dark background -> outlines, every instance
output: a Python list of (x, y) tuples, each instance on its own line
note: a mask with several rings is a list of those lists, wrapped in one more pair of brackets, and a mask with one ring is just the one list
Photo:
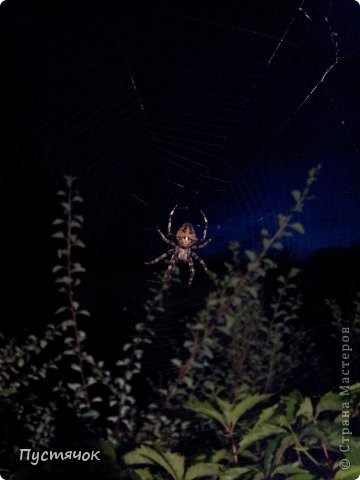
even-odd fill
[[(315, 196), (300, 218), (307, 234), (291, 237), (281, 261), (303, 266), (300, 287), (305, 296), (304, 323), (318, 326), (315, 335), (326, 339), (327, 332), (321, 328), (329, 315), (322, 300), (326, 297), (335, 298), (349, 311), (358, 285), (359, 263), (359, 99), (360, 6), (355, 0), (217, 1), (73, 1), (7, 0), (0, 6), (0, 36), (1, 70), (0, 84), (2, 232), (4, 238), (1, 307), (1, 329), (7, 333), (27, 333), (54, 319), (54, 311), (61, 303), (54, 286), (51, 269), (56, 262), (56, 240), (50, 240), (52, 220), (62, 214), (55, 193), (63, 184), (62, 174), (78, 176), (77, 185), (85, 202), (79, 209), (86, 219), (82, 237), (88, 248), (79, 257), (88, 271), (82, 284), (81, 304), (93, 313), (88, 326), (94, 332), (93, 343), (104, 355), (116, 356), (116, 348), (140, 316), (149, 288), (159, 283), (160, 265), (146, 267), (142, 264), (167, 249), (155, 230), (157, 224), (165, 231), (169, 211), (178, 202), (182, 208), (174, 216), (174, 229), (187, 219), (201, 230), (200, 208), (207, 213), (212, 244), (200, 252), (211, 270), (220, 271), (230, 241), (237, 240), (246, 248), (260, 249), (259, 230), (276, 227), (276, 214), (293, 206), (290, 191), (303, 188), (309, 167), (322, 163), (321, 179), (313, 188)], [(193, 288), (180, 288), (171, 309), (180, 315), (195, 311), (210, 288), (210, 282), (198, 267)], [(163, 335), (176, 324), (172, 316), (162, 319)], [(106, 328), (111, 338), (97, 337)]]

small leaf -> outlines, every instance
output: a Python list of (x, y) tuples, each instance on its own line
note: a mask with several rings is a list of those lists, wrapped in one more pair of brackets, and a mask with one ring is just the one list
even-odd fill
[(289, 273), (289, 278), (291, 278), (297, 275), (301, 270), (297, 268), (293, 267), (292, 267)]
[(64, 233), (61, 231), (59, 231), (51, 235), (52, 238), (59, 238), (64, 239), (65, 237)]
[(256, 262), (252, 262), (248, 263), (247, 268), (248, 271), (251, 272), (256, 270), (259, 266), (258, 262), (254, 261)]
[(214, 477), (219, 475), (221, 471), (221, 467), (219, 464), (211, 463), (196, 463), (188, 468), (187, 472), (186, 472), (184, 480), (193, 480), (197, 478), (206, 477)]
[(270, 245), (271, 241), (270, 243), (270, 239), (266, 238), (263, 238), (262, 243), (264, 249), (268, 249)]
[(76, 177), (69, 175), (63, 175), (63, 179), (64, 178), (66, 182), (66, 186), (69, 188), (71, 188), (72, 185), (76, 179)]
[(131, 475), (132, 478), (133, 476), (133, 480), (154, 480), (154, 476), (152, 474), (149, 469), (145, 468), (137, 468), (135, 469), (134, 469)]
[(257, 404), (266, 400), (271, 396), (267, 394), (253, 394), (255, 395), (250, 395), (245, 398), (236, 405), (232, 410), (230, 418), (233, 425), (237, 423), (240, 417), (250, 409), (257, 405)]
[(57, 315), (69, 309), (67, 308), (69, 307), (61, 307), (55, 311), (56, 316)]
[(294, 465), (289, 464), (287, 465), (283, 465), (279, 466), (274, 469), (273, 474), (274, 475), (278, 474), (286, 476), (287, 479), (306, 480), (310, 480), (314, 478), (308, 471), (304, 469)]
[(210, 402), (204, 401), (197, 401), (190, 403), (188, 406), (189, 409), (199, 414), (215, 420), (225, 427), (226, 427), (226, 422), (222, 414), (209, 403)]
[(70, 283), (70, 278), (66, 276), (62, 276), (64, 277), (57, 278), (55, 281), (55, 283), (61, 283), (67, 285), (71, 284)]
[(301, 196), (301, 192), (297, 190), (295, 190), (291, 192), (292, 195), (296, 202), (298, 202), (300, 200)]
[(80, 222), (73, 220), (71, 222), (71, 228), (81, 228), (82, 226)]
[(280, 215), (277, 215), (278, 220), (278, 224), (280, 228), (281, 228), (285, 227), (289, 219), (288, 217), (282, 214), (278, 214)]
[[(233, 467), (226, 469), (223, 474), (222, 472), (219, 476), (219, 480), (233, 480), (237, 479), (241, 480), (245, 474), (252, 470), (252, 468), (248, 467)], [(257, 480), (255, 475), (252, 479)], [(262, 475), (261, 473), (261, 478), (265, 478)]]
[(76, 246), (81, 248), (85, 248), (86, 247), (83, 241), (79, 239), (76, 239), (76, 241), (74, 241), (73, 246)]
[(70, 389), (75, 391), (80, 389), (81, 387), (81, 385), (77, 383), (68, 383), (67, 385)]
[(72, 271), (75, 272), (85, 272), (86, 270), (80, 263), (76, 262), (73, 265)]
[(303, 416), (309, 420), (310, 421), (312, 420), (313, 414), (313, 407), (311, 401), (309, 397), (305, 397), (302, 401), (296, 414), (297, 418), (299, 416)]
[(333, 478), (335, 480), (355, 480), (359, 477), (360, 471), (359, 465), (351, 465), (349, 469), (345, 470), (340, 469), (338, 470)]
[(316, 419), (322, 412), (327, 411), (337, 411), (341, 410), (341, 403), (339, 399), (339, 395), (335, 393), (330, 391), (323, 395), (320, 399), (316, 407)]
[(238, 446), (242, 449), (246, 449), (251, 445), (263, 439), (267, 438), (271, 436), (278, 435), (287, 432), (284, 428), (274, 425), (266, 423), (258, 426), (248, 433), (244, 434)]
[(65, 268), (66, 267), (59, 265), (57, 265), (53, 267), (52, 272), (55, 273)]
[(256, 255), (254, 251), (249, 250), (245, 250), (245, 254), (246, 254), (250, 261), (254, 262), (256, 259)]
[(285, 397), (286, 419), (289, 423), (293, 423), (293, 420), (294, 422), (296, 416), (296, 412), (302, 400), (302, 398), (301, 393), (297, 390), (295, 390)]
[(150, 447), (142, 445), (142, 446), (133, 451), (126, 454), (123, 457), (126, 464), (131, 465), (156, 465), (160, 466), (175, 480), (182, 480), (184, 473), (184, 458), (179, 454), (166, 451), (162, 452), (156, 450)]
[(71, 208), (71, 205), (67, 202), (62, 202), (61, 204), (66, 212), (69, 212)]
[(109, 441), (101, 440), (100, 441), (100, 449), (103, 455), (109, 458), (114, 462), (116, 462), (116, 452), (114, 447)]
[(297, 222), (295, 223), (293, 223), (289, 225), (292, 228), (299, 233), (304, 234), (305, 232), (305, 231), (301, 223)]
[(182, 365), (182, 364), (181, 360), (177, 358), (173, 358), (172, 360), (171, 358), (171, 363), (177, 367), (181, 367)]

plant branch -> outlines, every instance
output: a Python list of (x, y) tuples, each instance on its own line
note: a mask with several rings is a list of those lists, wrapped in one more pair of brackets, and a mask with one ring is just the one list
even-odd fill
[(72, 234), (72, 182), (67, 178), (68, 190), (67, 203), (68, 203), (66, 227), (66, 270), (68, 281), (67, 293), (72, 322), (73, 322), (76, 346), (75, 350), (77, 357), (80, 370), (80, 374), (88, 408), (91, 409), (91, 401), (89, 395), (85, 374), (84, 372), (83, 355), (81, 344), (80, 334), (78, 326), (77, 309), (74, 299), (74, 295), (72, 287), (74, 281), (73, 277), (72, 262), (72, 249), (73, 245)]

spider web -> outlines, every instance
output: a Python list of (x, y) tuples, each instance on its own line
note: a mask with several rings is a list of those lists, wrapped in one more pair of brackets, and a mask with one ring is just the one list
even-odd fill
[[(130, 195), (140, 204), (134, 209), (150, 209), (153, 225), (145, 225), (146, 233), (155, 231), (154, 225), (167, 223), (162, 200), (168, 200), (168, 211), (176, 203), (191, 209), (190, 215), (196, 219), (200, 208), (210, 211), (213, 217), (212, 230), (218, 240), (207, 250), (213, 253), (223, 251), (231, 238), (240, 239), (246, 245), (256, 245), (259, 229), (274, 227), (276, 214), (289, 205), (289, 192), (300, 184), (308, 167), (320, 161), (329, 169), (329, 176), (338, 173), (339, 156), (345, 143), (350, 166), (358, 150), (354, 138), (354, 119), (348, 115), (343, 85), (348, 84), (349, 71), (355, 65), (359, 42), (351, 41), (339, 19), (339, 6), (330, 2), (316, 5), (303, 1), (289, 6), (284, 16), (284, 5), (278, 4), (276, 28), (267, 25), (261, 30), (252, 28), (253, 17), (244, 22), (247, 27), (216, 21), (208, 18), (178, 14), (174, 16), (158, 11), (151, 19), (156, 23), (166, 17), (175, 24), (182, 41), (180, 52), (163, 67), (152, 64), (139, 67), (134, 57), (129, 73), (143, 110), (156, 159), (150, 177), (152, 181), (149, 190), (139, 181)], [(341, 213), (344, 221), (340, 228), (334, 230), (329, 240), (321, 232), (298, 239), (290, 248), (297, 254), (303, 255), (322, 247), (344, 245), (344, 230), (348, 230), (348, 238), (354, 238), (354, 225), (344, 207)], [(329, 191), (323, 191), (326, 197), (318, 211), (305, 212), (304, 221), (312, 227), (325, 222), (319, 218), (329, 200)], [(346, 182), (348, 196), (354, 195), (354, 187), (345, 175), (336, 182), (340, 190)], [(254, 18), (260, 23), (272, 10), (260, 4)], [(161, 209), (157, 209), (154, 186), (166, 194), (161, 195)], [(219, 60), (219, 51), (225, 51), (228, 44), (233, 54)], [(189, 25), (196, 25), (197, 32), (187, 39)], [(150, 237), (152, 251), (159, 240), (155, 234)], [(336, 21), (342, 40), (331, 24)], [(145, 84), (150, 77), (154, 85)], [(199, 52), (188, 55), (195, 47)], [(328, 181), (335, 182), (333, 175)]]
[[(211, 269), (212, 259), (224, 256), (230, 240), (239, 240), (244, 247), (256, 249), (259, 245), (259, 230), (275, 228), (277, 214), (291, 207), (290, 191), (303, 186), (307, 169), (318, 163), (324, 164), (323, 177), (315, 189), (316, 203), (308, 207), (300, 219), (309, 233), (287, 245), (292, 254), (303, 257), (323, 247), (352, 245), (358, 232), (349, 207), (354, 204), (356, 188), (356, 163), (359, 147), (356, 136), (359, 96), (357, 72), (360, 37), (354, 18), (360, 19), (360, 9), (354, 0), (320, 1), (300, 0), (283, 2), (247, 1), (234, 8), (229, 1), (228, 8), (210, 3), (203, 9), (186, 3), (170, 11), (159, 2), (138, 12), (138, 6), (113, 3), (101, 12), (90, 2), (85, 17), (76, 10), (62, 12), (68, 22), (65, 30), (60, 16), (41, 19), (28, 42), (29, 29), (18, 29), (18, 45), (9, 53), (3, 51), (8, 67), (2, 81), (4, 94), (11, 91), (17, 105), (14, 137), (22, 138), (24, 152), (32, 152), (32, 161), (14, 152), (22, 174), (11, 186), (22, 199), (28, 172), (45, 180), (44, 198), (57, 189), (61, 175), (70, 173), (79, 176), (78, 186), (85, 201), (84, 212), (86, 223), (83, 235), (89, 250), (87, 265), (89, 272), (83, 299), (90, 310), (116, 323), (117, 311), (138, 305), (139, 281), (145, 288), (159, 281), (160, 267), (141, 270), (140, 265), (168, 249), (156, 232), (156, 225), (166, 231), (168, 214), (175, 204), (181, 205), (174, 218), (174, 232), (184, 220), (190, 220), (200, 232), (202, 227), (201, 208), (209, 219), (209, 235), (216, 239), (200, 253)], [(200, 304), (207, 288), (201, 268), (197, 265), (195, 279), (199, 286), (197, 291), (189, 292), (173, 306), (183, 314)], [(12, 38), (11, 27), (4, 26), (5, 46)], [(12, 6), (9, 0), (1, 8), (12, 18)], [(54, 199), (45, 214), (50, 215), (56, 208)], [(41, 67), (45, 55), (48, 61), (46, 73)], [(30, 212), (34, 217), (39, 200)]]

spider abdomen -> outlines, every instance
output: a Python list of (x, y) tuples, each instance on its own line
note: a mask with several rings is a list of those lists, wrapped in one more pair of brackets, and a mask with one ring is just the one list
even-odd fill
[(157, 230), (161, 237), (165, 242), (173, 247), (169, 250), (150, 262), (144, 262), (150, 265), (155, 264), (168, 257), (170, 259), (168, 267), (164, 276), (164, 281), (169, 281), (173, 268), (177, 265), (179, 261), (187, 263), (190, 269), (190, 276), (188, 284), (190, 286), (195, 275), (194, 260), (197, 260), (203, 268), (206, 273), (209, 273), (205, 262), (192, 250), (204, 248), (212, 239), (206, 240), (207, 229), (208, 221), (203, 211), (201, 211), (205, 224), (201, 239), (198, 241), (193, 225), (190, 223), (185, 223), (180, 227), (175, 236), (172, 232), (172, 217), (177, 207), (177, 204), (170, 213), (168, 221), (167, 235), (165, 236), (157, 226)]
[(188, 261), (188, 251), (189, 249), (182, 248), (178, 248), (178, 256), (179, 260), (186, 262)]

